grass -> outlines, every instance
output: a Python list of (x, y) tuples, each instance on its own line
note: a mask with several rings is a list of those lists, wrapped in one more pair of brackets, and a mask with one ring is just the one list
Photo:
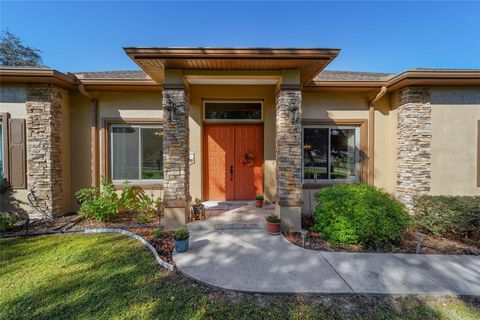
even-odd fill
[(135, 240), (112, 234), (94, 235), (61, 235), (4, 240), (0, 240), (0, 319), (223, 319), (480, 319), (479, 299), (394, 297), (389, 296), (327, 295), (255, 295), (238, 293), (209, 288), (195, 283), (178, 274), (164, 271), (156, 263), (151, 253)]

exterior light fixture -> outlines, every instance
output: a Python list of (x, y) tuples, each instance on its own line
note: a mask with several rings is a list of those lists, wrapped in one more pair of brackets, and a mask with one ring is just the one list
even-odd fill
[(176, 105), (174, 101), (168, 97), (167, 102), (164, 108), (167, 113), (167, 122), (170, 123), (173, 121), (175, 109), (176, 109)]
[(298, 115), (299, 107), (297, 105), (293, 104), (291, 104), (288, 108), (289, 116), (289, 120), (294, 123), (296, 122)]

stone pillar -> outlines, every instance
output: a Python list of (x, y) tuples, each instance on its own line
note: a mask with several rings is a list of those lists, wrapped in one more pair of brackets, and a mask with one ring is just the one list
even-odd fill
[(164, 134), (163, 139), (164, 181), (164, 220), (165, 226), (169, 229), (173, 229), (185, 225), (188, 221), (188, 211), (189, 203), (191, 199), (189, 191), (189, 110), (188, 97), (182, 85), (165, 87), (163, 91), (163, 101), (164, 119), (163, 130)]
[(414, 197), (420, 195), (430, 192), (431, 166), (431, 113), (430, 94), (427, 88), (421, 87), (405, 87), (400, 92), (400, 102), (397, 111), (397, 180), (396, 195), (398, 199), (406, 205), (408, 209), (412, 208)]
[(281, 85), (276, 98), (276, 174), (277, 184), (276, 213), (280, 216), (281, 220), (282, 230), (301, 230), (301, 212), (303, 201), (302, 176), (302, 113), (301, 102), (302, 98), (301, 93), (300, 86), (290, 85)]
[(63, 188), (61, 154), (61, 130), (62, 108), (62, 90), (52, 85), (40, 84), (30, 86), (27, 91), (26, 109), (27, 113), (26, 129), (27, 135), (27, 172), (28, 188), (32, 192), (36, 199), (36, 205), (47, 215), (51, 217), (58, 216), (63, 213)]

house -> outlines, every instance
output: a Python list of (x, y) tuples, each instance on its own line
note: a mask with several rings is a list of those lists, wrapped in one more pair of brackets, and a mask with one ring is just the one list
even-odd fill
[(123, 181), (128, 180), (150, 192), (163, 195), (166, 225), (171, 228), (187, 223), (187, 211), (192, 198), (211, 200), (253, 200), (258, 193), (274, 203), (285, 229), (299, 229), (302, 213), (309, 214), (314, 206), (314, 192), (320, 188), (337, 183), (366, 183), (383, 188), (410, 207), (416, 194), (480, 195), (480, 70), (411, 69), (399, 74), (323, 70), (339, 53), (339, 49), (209, 48), (125, 48), (126, 54), (137, 63), (142, 71), (119, 71), (64, 73), (48, 68), (0, 68), (1, 159), (4, 177), (13, 189), (1, 195), (2, 210), (20, 210), (33, 214), (39, 212), (55, 216), (78, 209), (74, 193), (81, 188), (99, 185), (100, 176), (108, 177), (120, 189)]

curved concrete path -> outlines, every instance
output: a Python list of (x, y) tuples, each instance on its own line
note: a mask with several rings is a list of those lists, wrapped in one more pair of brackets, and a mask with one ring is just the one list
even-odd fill
[(188, 253), (174, 253), (174, 259), (179, 270), (190, 277), (208, 284), (227, 289), (250, 292), (277, 293), (352, 293), (397, 294), (466, 295), (480, 295), (480, 257), (476, 256), (423, 255), (405, 254), (357, 253), (323, 252), (304, 249), (291, 244), (282, 236), (269, 236), (263, 230), (253, 229), (240, 229), (236, 230), (191, 230), (190, 246)]

